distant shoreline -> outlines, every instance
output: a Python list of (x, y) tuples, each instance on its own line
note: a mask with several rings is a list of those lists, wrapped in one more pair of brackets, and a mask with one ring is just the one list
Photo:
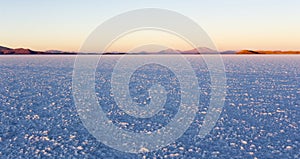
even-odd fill
[(296, 51), (295, 52), (297, 53), (237, 53), (225, 53), (227, 54), (219, 53), (147, 53), (149, 54), (141, 53), (27, 53), (19, 53), (1, 54), (0, 52), (0, 56), (19, 55), (36, 55), (40, 56), (47, 55), (105, 55), (113, 55), (111, 56), (118, 55), (128, 55), (132, 56), (137, 55), (300, 55), (300, 52)]
[(200, 47), (196, 49), (184, 51), (171, 49), (163, 50), (156, 52), (148, 52), (144, 51), (144, 52), (131, 53), (117, 52), (95, 53), (88, 53), (72, 52), (68, 52), (56, 50), (44, 51), (35, 51), (28, 49), (21, 48), (13, 49), (5, 47), (0, 46), (0, 55), (174, 55), (178, 54), (185, 55), (212, 55), (216, 54), (225, 55), (300, 55), (300, 51), (285, 51), (277, 50), (279, 51), (258, 50), (252, 50), (230, 51), (221, 51), (219, 52), (215, 50), (203, 47)]
[(256, 52), (256, 53), (248, 51), (239, 51), (241, 52), (229, 53), (224, 53), (220, 52), (214, 53), (67, 53), (69, 52), (63, 53), (49, 53), (45, 52), (31, 53), (5, 53), (7, 54), (0, 53), (0, 56), (15, 55), (300, 55), (300, 51), (283, 51), (277, 52), (279, 51), (274, 52), (266, 51)]

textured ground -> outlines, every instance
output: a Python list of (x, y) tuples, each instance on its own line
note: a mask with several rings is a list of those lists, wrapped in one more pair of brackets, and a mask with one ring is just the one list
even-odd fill
[[(124, 153), (111, 148), (97, 141), (87, 130), (83, 125), (76, 110), (72, 94), (72, 76), (74, 57), (70, 56), (44, 56), (40, 57), (32, 56), (26, 56), (22, 58), (15, 56), (0, 56), (0, 158), (32, 158), (36, 157), (91, 158), (166, 158), (170, 157), (185, 158), (300, 158), (300, 61), (300, 56), (233, 56), (224, 56), (224, 62), (226, 67), (227, 85), (227, 95), (223, 111), (216, 125), (209, 135), (202, 139), (197, 136), (207, 109), (210, 91), (209, 84), (209, 74), (202, 60), (194, 57), (188, 57), (192, 64), (199, 79), (201, 94), (199, 103), (200, 109), (193, 123), (183, 136), (168, 146), (153, 152), (134, 154)], [(142, 120), (136, 119), (118, 111), (117, 107), (109, 93), (110, 89), (109, 81), (115, 57), (106, 57), (99, 67), (96, 76), (97, 81), (96, 86), (97, 96), (108, 116), (120, 129), (137, 132), (143, 131), (150, 132), (166, 125), (177, 111), (178, 105), (176, 98), (179, 94), (176, 79), (164, 85), (174, 89), (173, 94), (168, 97), (169, 101), (167, 107), (171, 110), (163, 112), (156, 119)], [(156, 67), (149, 70), (146, 66), (139, 71), (145, 75), (138, 77), (138, 73), (132, 80), (137, 80), (130, 85), (132, 95), (138, 103), (149, 103), (148, 96), (145, 90), (147, 86), (147, 80), (157, 80), (165, 78), (160, 76), (168, 73), (167, 69)], [(173, 79), (171, 74), (168, 79)], [(138, 89), (140, 85), (145, 87)]]

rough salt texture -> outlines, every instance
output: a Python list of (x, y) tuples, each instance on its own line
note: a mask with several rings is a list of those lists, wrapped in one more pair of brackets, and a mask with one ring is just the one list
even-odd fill
[[(153, 152), (148, 152), (146, 147), (140, 149), (145, 153), (131, 154), (117, 151), (97, 141), (87, 130), (83, 125), (77, 113), (72, 94), (72, 76), (74, 57), (70, 56), (6, 56), (0, 58), (0, 158), (33, 158), (40, 157), (63, 158), (190, 158), (300, 158), (300, 70), (300, 56), (224, 56), (228, 88), (227, 95), (223, 111), (216, 125), (209, 135), (202, 139), (197, 137), (207, 110), (209, 99), (210, 87), (208, 70), (202, 60), (194, 56), (188, 57), (198, 76), (201, 94), (199, 104), (200, 108), (192, 125), (183, 136), (168, 146)], [(115, 103), (109, 95), (109, 79), (112, 68), (117, 58), (118, 57), (106, 57), (98, 68), (96, 88), (99, 101), (106, 106), (105, 111), (114, 124), (127, 131), (139, 132), (144, 131), (149, 133), (166, 125), (176, 113), (178, 106), (176, 100), (178, 93), (179, 86), (174, 78), (166, 79), (166, 87), (171, 85), (174, 90), (169, 98), (173, 103), (165, 107), (172, 110), (162, 112), (157, 119), (141, 120), (129, 116), (112, 107)], [(146, 84), (150, 77), (156, 77), (159, 73), (163, 74), (168, 73), (167, 69), (160, 72), (159, 67), (151, 69), (158, 72), (147, 72), (140, 82), (138, 74), (131, 79), (139, 81), (131, 83), (132, 97), (142, 105), (150, 102)], [(147, 70), (146, 66), (143, 71), (141, 67), (141, 72)]]

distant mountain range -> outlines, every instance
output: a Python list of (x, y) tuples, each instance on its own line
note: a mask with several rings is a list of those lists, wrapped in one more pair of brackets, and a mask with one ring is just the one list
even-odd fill
[(163, 50), (155, 52), (149, 52), (145, 51), (134, 53), (131, 54), (179, 54), (177, 53), (184, 54), (209, 54), (218, 53), (218, 52), (209, 48), (203, 47), (198, 47), (200, 48), (195, 49), (197, 48), (190, 50), (186, 50), (186, 51), (171, 49), (170, 48), (168, 49)]
[(4, 55), (10, 55), (14, 54), (19, 55), (25, 55), (29, 54), (27, 55), (34, 54), (46, 54), (44, 55), (49, 54), (75, 54), (77, 53), (72, 53), (60, 51), (53, 50), (47, 51), (34, 51), (30, 49), (20, 48), (13, 49), (11, 48), (0, 46), (0, 56), (1, 54)]
[(0, 47), (0, 54), (38, 54), (43, 53), (38, 51), (33, 51), (29, 49), (20, 48), (14, 49), (12, 49), (4, 47)]
[[(113, 52), (104, 53), (104, 55), (110, 55), (131, 54), (136, 55), (151, 54), (188, 54), (218, 54), (216, 53), (225, 54), (300, 54), (300, 51), (255, 51), (251, 50), (231, 51), (225, 51), (219, 52), (215, 50), (205, 47), (200, 47), (191, 50), (181, 51), (183, 50), (168, 49), (155, 52), (151, 52), (143, 51), (135, 53), (131, 53)], [(20, 48), (14, 49), (6, 47), (0, 46), (0, 55), (13, 55), (11, 54), (22, 55), (30, 54), (51, 55), (55, 54), (60, 55), (69, 55), (86, 54), (90, 54), (94, 55), (98, 53), (84, 53), (68, 52), (57, 50), (39, 51), (35, 51), (28, 49)]]
[[(157, 52), (151, 52), (143, 51), (135, 53), (127, 53), (117, 52), (113, 52), (103, 53), (106, 54), (136, 54), (134, 55), (139, 54), (179, 54), (177, 53), (184, 54), (208, 54), (217, 53), (217, 51), (207, 48), (203, 47), (199, 47), (199, 48), (191, 50), (184, 51), (171, 49), (162, 50)], [(0, 46), (0, 54), (83, 54), (85, 53), (67, 52), (66, 52), (58, 50), (38, 51), (34, 51), (29, 49), (20, 48), (14, 49)], [(98, 54), (96, 53), (91, 53), (94, 54)], [(234, 53), (236, 52), (231, 52)], [(89, 54), (91, 54), (90, 52)]]
[(281, 50), (277, 51), (267, 51), (259, 50), (261, 51), (246, 50), (242, 50), (235, 53), (238, 54), (300, 54), (300, 51), (279, 51)]

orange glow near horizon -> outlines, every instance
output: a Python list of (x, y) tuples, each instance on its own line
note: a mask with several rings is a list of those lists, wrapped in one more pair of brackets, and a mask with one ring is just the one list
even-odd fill
[[(137, 49), (142, 46), (149, 45), (149, 47), (145, 50), (137, 50), (140, 51), (147, 51), (151, 52), (160, 51), (162, 50), (157, 50), (155, 49), (160, 47), (155, 47), (151, 48), (150, 45), (158, 45), (167, 48), (182, 50), (189, 50), (193, 48), (193, 46), (192, 46), (183, 39), (176, 35), (167, 32), (156, 30), (142, 30), (140, 31), (136, 31), (125, 35), (121, 37), (112, 43), (106, 52), (130, 52), (128, 51)], [(147, 47), (142, 47), (145, 48)]]

